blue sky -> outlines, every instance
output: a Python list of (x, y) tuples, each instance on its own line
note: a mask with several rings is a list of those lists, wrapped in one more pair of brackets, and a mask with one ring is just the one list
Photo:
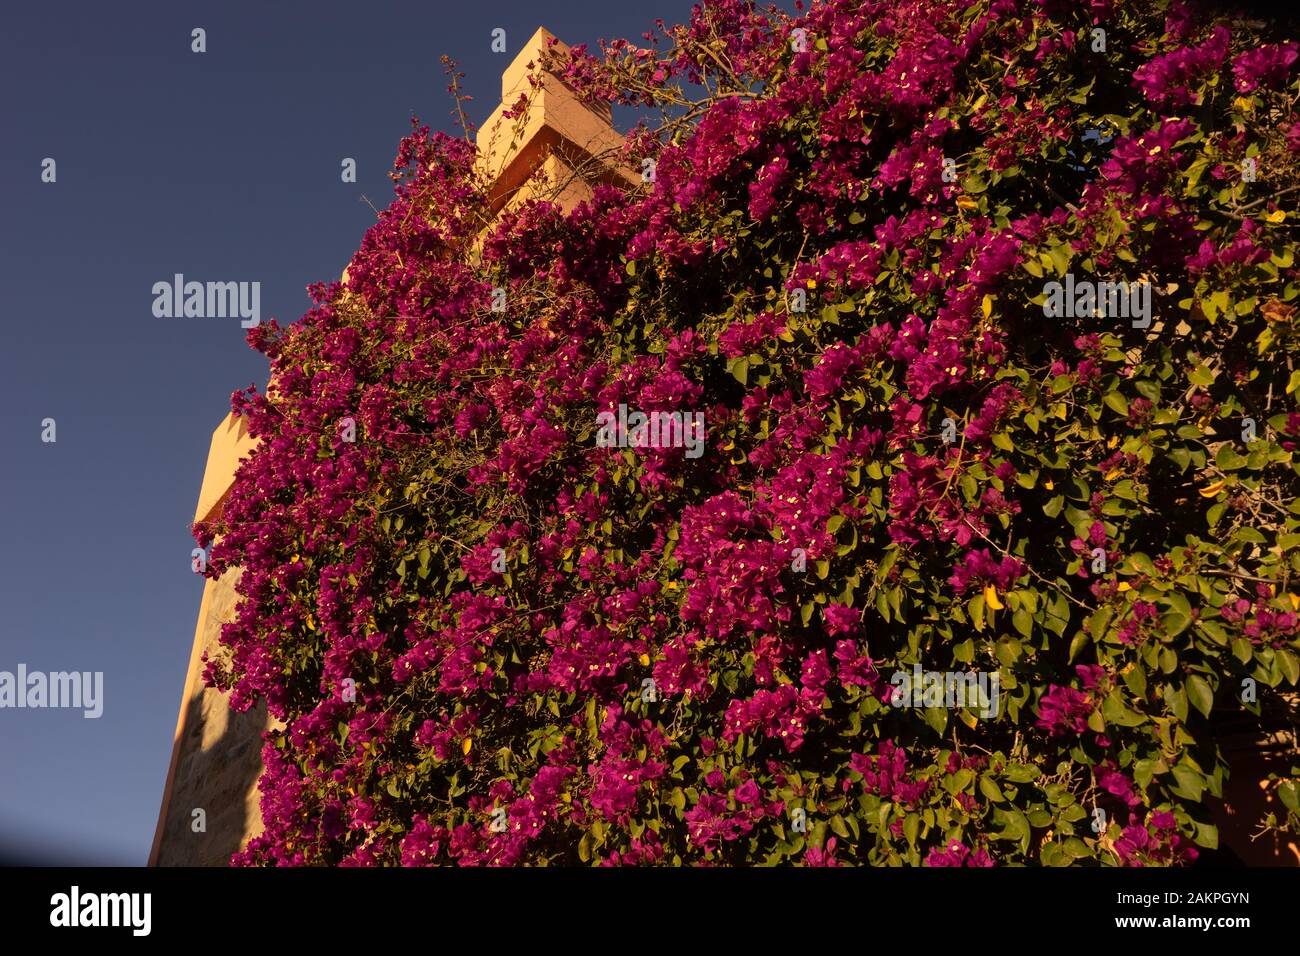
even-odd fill
[[(260, 281), (262, 320), (294, 321), (308, 308), (307, 284), (337, 278), (374, 216), (362, 195), (382, 209), (392, 192), (386, 173), (411, 116), (451, 132), (450, 103), (438, 56), (449, 53), (466, 73), (474, 121), (481, 122), (499, 101), (500, 73), (539, 24), (571, 43), (641, 35), (659, 17), (677, 23), (689, 16), (690, 0), (645, 0), (634, 5), (603, 2), (357, 3), (83, 3), (10, 5), (0, 35), (0, 322), (0, 671), (103, 671), (105, 713), (95, 721), (74, 710), (0, 710), (0, 861), (143, 865), (152, 841), (202, 587), (190, 568), (189, 532), (212, 430), (228, 410), (231, 391), (266, 380), (266, 362), (246, 346), (238, 318), (154, 318), (152, 286), (178, 273), (202, 281)], [(340, 182), (342, 158), (357, 159), (357, 184)], [(508, 53), (491, 53), (491, 30), (507, 30)], [(191, 53), (191, 29), (206, 29), (207, 53)], [(41, 182), (42, 159), (56, 159), (56, 183)], [(57, 442), (42, 443), (42, 419), (56, 420)]]

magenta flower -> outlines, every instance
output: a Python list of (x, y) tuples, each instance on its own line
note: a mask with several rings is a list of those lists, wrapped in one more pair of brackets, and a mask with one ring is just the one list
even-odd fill
[(1284, 83), (1292, 66), (1300, 56), (1300, 44), (1292, 41), (1280, 44), (1267, 44), (1245, 51), (1234, 58), (1232, 66), (1236, 89), (1242, 93), (1252, 92), (1261, 86), (1276, 87)]
[(1025, 566), (1023, 562), (1009, 555), (996, 559), (987, 548), (968, 552), (957, 566), (949, 580), (958, 595), (964, 594), (972, 588), (993, 585), (1001, 592), (1009, 590), (1015, 581), (1026, 572)]
[(924, 863), (927, 867), (976, 867), (987, 868), (995, 865), (990, 855), (981, 847), (970, 849), (958, 840), (954, 840), (942, 849), (936, 847), (931, 849)]

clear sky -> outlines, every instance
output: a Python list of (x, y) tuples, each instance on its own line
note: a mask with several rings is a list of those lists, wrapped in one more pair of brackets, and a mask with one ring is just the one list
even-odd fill
[[(571, 44), (621, 36), (636, 39), (659, 17), (677, 23), (689, 16), (690, 0), (491, 2), (93, 2), (7, 4), (0, 29), (0, 637), (0, 671), (103, 671), (104, 716), (86, 720), (80, 711), (0, 709), (0, 861), (143, 865), (155, 827), (202, 587), (190, 568), (189, 532), (212, 431), (228, 410), (231, 391), (266, 380), (266, 362), (247, 347), (238, 318), (154, 318), (152, 285), (180, 273), (195, 280), (261, 282), (261, 317), (288, 324), (307, 310), (307, 284), (337, 278), (374, 216), (362, 195), (382, 209), (392, 194), (387, 172), (413, 112), (434, 128), (453, 129), (439, 56), (448, 53), (466, 70), (474, 120), (481, 123), (500, 99), (500, 73), (539, 24)], [(507, 30), (508, 53), (491, 53), (491, 30)], [(357, 159), (357, 183), (340, 182), (344, 157)], [(193, 28), (206, 29), (207, 53), (190, 52)], [(55, 159), (56, 182), (41, 182), (45, 158)], [(55, 419), (56, 442), (41, 442), (45, 418)]]

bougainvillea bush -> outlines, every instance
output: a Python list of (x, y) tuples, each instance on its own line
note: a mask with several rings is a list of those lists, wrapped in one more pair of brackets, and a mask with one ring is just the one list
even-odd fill
[[(238, 611), (206, 673), (242, 709), (262, 698), (284, 726), (266, 735), (262, 833), (234, 858), (244, 864), (568, 865), (793, 863), (957, 866), (1186, 864), (1217, 845), (1210, 809), (1233, 769), (1221, 729), (1293, 697), (1300, 667), (1299, 314), (1295, 198), (1300, 188), (1300, 47), (1284, 28), (1177, 1), (827, 0), (790, 15), (723, 0), (644, 40), (551, 54), (552, 66), (583, 98), (642, 111), (621, 161), (647, 180), (624, 190), (605, 185), (571, 212), (538, 199), (496, 218), (472, 143), (416, 127), (397, 154), (394, 199), (365, 237), (342, 284), (315, 287), (316, 307), (297, 323), (249, 333), (273, 365), (270, 389), (237, 393), (233, 405), (261, 443), (241, 467), (220, 520), (194, 529), (212, 548), (211, 575), (241, 567)], [(703, 451), (600, 441), (599, 413), (701, 413)], [(897, 674), (981, 675), (997, 690), (996, 707), (898, 691)], [(1073, 291), (1095, 281), (1146, 289), (1150, 309), (1117, 315), (1105, 296), (1060, 306), (1053, 282)], [(1296, 783), (1284, 773), (1268, 781), (1279, 809), (1260, 826), (1295, 830)]]

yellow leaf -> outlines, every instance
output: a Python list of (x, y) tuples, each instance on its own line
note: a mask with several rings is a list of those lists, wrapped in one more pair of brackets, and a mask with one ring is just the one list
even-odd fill
[(466, 738), (463, 743), (462, 747), (462, 751), (464, 755), (468, 755), (471, 751), (473, 743), (471, 738)]
[(642, 653), (638, 659), (643, 666), (649, 666), (650, 662), (650, 656), (646, 653)]
[(955, 201), (958, 208), (965, 210), (972, 210), (977, 208), (977, 202), (969, 197), (965, 196), (961, 196)]
[(1283, 223), (1286, 219), (1286, 215), (1285, 211), (1279, 209), (1263, 217), (1268, 222), (1272, 224), (1278, 224)]
[(1200, 489), (1199, 493), (1202, 497), (1209, 498), (1216, 496), (1224, 487), (1225, 483), (1223, 480), (1219, 480), (1204, 488)]
[(1103, 476), (1105, 481), (1113, 481), (1122, 474), (1122, 469), (1116, 468), (1108, 472)]
[(1003, 603), (999, 599), (996, 588), (992, 583), (985, 586), (983, 593), (985, 598), (986, 607), (995, 610), (1000, 610), (1004, 608)]
[(986, 320), (991, 316), (993, 300), (991, 296), (985, 295), (982, 301), (982, 314), (984, 319)]
[(1288, 593), (1288, 597), (1294, 610), (1300, 611), (1300, 596), (1293, 593)]
[(1117, 590), (1119, 592), (1125, 592), (1131, 590), (1131, 585), (1127, 582), (1122, 582), (1118, 585)]
[(1044, 484), (1045, 489), (1050, 491), (1054, 489), (1054, 481), (1051, 479), (1047, 479)]

